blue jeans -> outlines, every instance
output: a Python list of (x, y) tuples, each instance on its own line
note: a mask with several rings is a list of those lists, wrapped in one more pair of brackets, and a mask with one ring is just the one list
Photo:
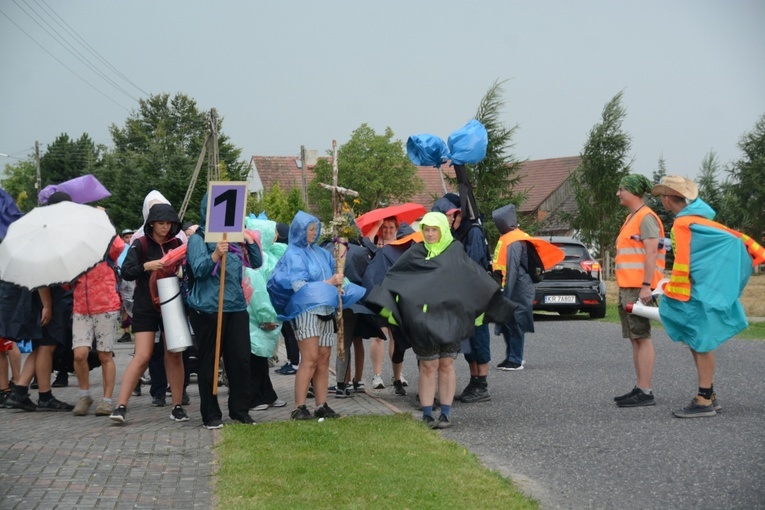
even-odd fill
[(519, 324), (513, 322), (503, 325), (501, 330), (506, 346), (506, 359), (511, 362), (519, 364), (522, 364), (525, 338), (525, 334), (518, 325)]

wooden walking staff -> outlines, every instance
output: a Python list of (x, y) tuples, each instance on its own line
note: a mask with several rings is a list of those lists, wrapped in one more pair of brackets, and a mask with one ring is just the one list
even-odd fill
[[(220, 261), (219, 271), (220, 279), (218, 307), (216, 333), (214, 371), (213, 372), (213, 395), (217, 395), (218, 389), (218, 376), (220, 357), (220, 348), (222, 332), (222, 326), (224, 303), (226, 264), (227, 253), (224, 253)], [(224, 231), (222, 241), (227, 242), (227, 236)]]
[[(333, 212), (334, 216), (333, 221), (336, 227), (342, 223), (342, 204), (345, 196), (350, 196), (357, 197), (360, 195), (356, 191), (338, 186), (338, 153), (336, 139), (332, 143), (333, 149), (333, 183), (331, 186), (323, 183), (318, 183), (322, 187), (332, 191)], [(344, 269), (347, 251), (348, 251), (348, 238), (339, 234), (335, 228), (333, 233), (334, 237), (334, 254), (336, 265), (336, 273), (344, 275)], [(342, 284), (338, 286), (338, 305), (336, 314), (337, 336), (337, 355), (341, 360), (345, 360), (344, 343), (344, 329), (343, 314), (342, 291)]]

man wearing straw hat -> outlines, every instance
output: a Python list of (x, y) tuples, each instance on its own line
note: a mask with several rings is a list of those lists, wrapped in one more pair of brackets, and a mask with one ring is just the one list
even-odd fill
[(698, 374), (698, 392), (688, 406), (672, 412), (675, 417), (682, 418), (713, 417), (723, 408), (715, 394), (713, 383), (715, 368), (714, 350), (727, 340), (746, 328), (748, 324), (739, 297), (755, 266), (765, 262), (765, 249), (748, 236), (712, 221), (716, 212), (698, 197), (698, 190), (694, 182), (681, 176), (670, 175), (662, 179), (661, 183), (652, 188), (652, 194), (661, 197), (662, 206), (676, 216), (672, 229), (672, 240), (675, 259), (670, 279), (659, 304), (659, 313), (667, 334), (672, 340), (684, 343), (690, 348)]

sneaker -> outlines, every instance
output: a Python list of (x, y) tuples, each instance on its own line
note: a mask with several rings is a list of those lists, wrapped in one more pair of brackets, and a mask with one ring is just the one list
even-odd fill
[(306, 397), (309, 399), (315, 398), (315, 395), (313, 386), (312, 383), (309, 387)]
[(268, 405), (271, 407), (275, 407), (277, 408), (284, 407), (286, 406), (286, 402), (282, 400), (277, 398), (275, 401)]
[(278, 369), (274, 371), (282, 375), (292, 375), (296, 374), (297, 371), (295, 367), (289, 362), (288, 362)]
[(489, 401), (492, 399), (488, 391), (487, 387), (476, 385), (472, 389), (472, 391), (466, 395), (463, 396), (461, 400), (464, 403), (475, 403)]
[(718, 397), (717, 399), (716, 393), (713, 392), (711, 396), (712, 406), (713, 404), (714, 410), (719, 414), (722, 410), (722, 406), (719, 401)]
[(474, 387), (475, 383), (475, 381), (471, 378), (470, 382), (468, 384), (463, 390), (456, 398), (456, 400), (462, 401), (463, 397), (464, 398), (471, 393)]
[(30, 389), (34, 389), (35, 390), (39, 389), (39, 387), (38, 382), (36, 377), (34, 377), (30, 384)]
[(239, 418), (234, 418), (234, 422), (235, 421), (241, 424), (254, 425), (256, 425), (256, 422), (248, 415), (244, 415), (243, 417)]
[(53, 388), (57, 388), (68, 387), (68, 374), (64, 371), (59, 371), (51, 385)]
[(113, 410), (113, 405), (103, 399), (98, 405), (95, 410), (95, 416), (110, 416)]
[(204, 427), (209, 430), (213, 430), (220, 429), (224, 427), (224, 424), (221, 419), (211, 419), (208, 423), (204, 423)]
[(139, 380), (139, 384), (143, 385), (147, 385), (151, 384), (151, 379), (150, 377), (146, 375), (142, 375)]
[(328, 418), (326, 419), (338, 418), (341, 416), (329, 407), (327, 403), (324, 403), (322, 407), (316, 408), (314, 412), (314, 417), (317, 418)]
[(625, 394), (616, 397), (615, 396), (613, 400), (616, 402), (629, 398), (633, 396), (637, 393), (641, 391), (636, 385), (631, 391)]
[(711, 399), (705, 399), (697, 394), (689, 405), (679, 410), (673, 411), (673, 416), (680, 418), (714, 417), (717, 414)]
[(452, 427), (452, 423), (447, 415), (443, 414), (441, 414), (438, 419), (437, 422), (437, 427), (435, 428), (442, 429), (450, 428)]
[(126, 414), (127, 410), (125, 405), (120, 405), (113, 410), (110, 416), (110, 419), (121, 424), (126, 422)]
[(349, 387), (344, 383), (337, 383), (335, 390), (335, 398), (348, 398), (353, 396)]
[(408, 386), (408, 382), (407, 381), (403, 375), (403, 373), (400, 378), (401, 381), (403, 386), (406, 387)]
[(5, 403), (9, 394), (11, 393), (11, 390), (7, 389), (8, 390), (4, 390), (0, 391), (0, 408), (7, 408), (6, 404)]
[(142, 394), (142, 393), (140, 382), (135, 388), (132, 393), (133, 396), (141, 396)]
[(182, 405), (187, 406), (190, 404), (190, 398), (186, 390), (186, 389), (183, 390), (182, 399)]
[(514, 371), (523, 370), (524, 368), (523, 364), (515, 363), (516, 362), (507, 361), (504, 365), (504, 366), (500, 368), (500, 370), (507, 371)]
[(372, 387), (375, 389), (384, 389), (385, 387), (382, 378), (380, 374), (373, 374), (372, 383)]
[(394, 391), (395, 395), (404, 396), (407, 394), (402, 381), (400, 380), (395, 380), (393, 381)]
[(291, 414), (291, 419), (296, 420), (308, 420), (312, 419), (312, 415), (305, 405), (301, 405), (293, 410)]
[(74, 406), (60, 401), (54, 397), (45, 402), (38, 400), (37, 406), (37, 410), (47, 412), (68, 412), (74, 410)]
[(639, 390), (631, 396), (615, 402), (618, 407), (633, 407), (648, 406), (655, 405), (655, 399), (653, 393), (646, 394), (641, 390), (637, 389)]
[(21, 409), (27, 411), (36, 411), (37, 407), (31, 399), (30, 399), (28, 394), (21, 397), (12, 392), (6, 397), (5, 404), (7, 408), (12, 408)]
[(81, 396), (74, 407), (73, 412), (74, 416), (84, 416), (88, 414), (89, 409), (93, 402), (92, 398), (89, 396)]
[(166, 396), (163, 392), (163, 394), (158, 394), (153, 397), (151, 405), (155, 407), (164, 407), (166, 404)]
[(422, 417), (422, 420), (428, 428), (433, 429), (439, 428), (438, 427), (438, 422), (430, 415), (426, 415)]
[(364, 381), (353, 381), (353, 392), (356, 393), (366, 393)]
[(506, 368), (509, 361), (507, 360), (505, 360), (503, 361), (497, 365), (495, 367), (502, 370)]
[(131, 342), (132, 340), (131, 334), (126, 332), (116, 341), (119, 343), (124, 343)]
[(259, 404), (261, 405), (256, 405), (255, 407), (251, 408), (256, 411), (264, 411), (268, 409), (269, 405), (267, 404)]
[(182, 422), (189, 421), (188, 415), (181, 405), (175, 405), (171, 412), (170, 418), (175, 421)]

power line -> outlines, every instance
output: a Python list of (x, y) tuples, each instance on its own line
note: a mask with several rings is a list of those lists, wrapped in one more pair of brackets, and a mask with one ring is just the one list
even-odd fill
[(75, 38), (79, 41), (82, 46), (86, 48), (89, 52), (95, 56), (111, 70), (136, 89), (146, 96), (150, 95), (121, 72), (91, 46), (85, 39), (80, 36), (74, 28), (70, 25), (50, 6), (43, 0), (40, 2), (59, 20), (53, 19), (66, 30)]
[[(30, 5), (25, 2), (26, 7), (28, 7), (40, 21), (34, 17), (21, 5), (15, 0), (13, 0), (16, 5), (36, 24), (54, 40), (58, 43), (68, 52), (102, 79), (119, 91), (131, 99), (138, 102), (138, 99), (133, 96), (94, 65), (78, 50), (62, 37), (62, 35)], [(50, 30), (41, 24), (40, 20), (51, 29)]]
[(1, 9), (0, 10), (0, 14), (2, 14), (23, 33), (28, 37), (52, 58), (87, 85), (116, 105), (128, 112), (130, 112), (130, 110), (103, 92), (73, 70), (53, 54), (20, 26)]

